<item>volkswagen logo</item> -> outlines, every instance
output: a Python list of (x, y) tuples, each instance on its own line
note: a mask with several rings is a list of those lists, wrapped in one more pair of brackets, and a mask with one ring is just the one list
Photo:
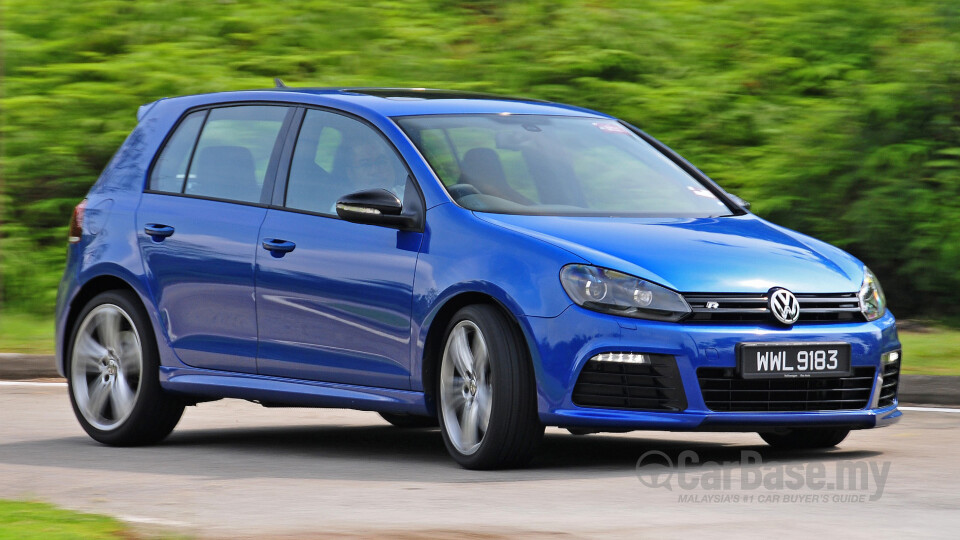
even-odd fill
[(798, 320), (800, 313), (799, 304), (797, 299), (793, 293), (788, 290), (781, 288), (773, 288), (769, 293), (768, 305), (770, 310), (776, 319), (780, 322), (787, 325), (792, 325)]

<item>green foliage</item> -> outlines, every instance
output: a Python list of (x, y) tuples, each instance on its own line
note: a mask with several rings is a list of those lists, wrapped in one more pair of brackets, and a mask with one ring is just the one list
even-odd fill
[(421, 0), (356, 3), (313, 1), (87, 0), (81, 6), (69, 0), (5, 0), (3, 13), (4, 71), (2, 117), (4, 194), (0, 243), (0, 297), (7, 307), (49, 312), (63, 262), (65, 227), (70, 212), (134, 124), (137, 106), (164, 96), (269, 86), (274, 75), (298, 86), (423, 86), (488, 91), (557, 100), (605, 111), (633, 122), (675, 148), (728, 189), (752, 201), (757, 214), (835, 244), (857, 255), (880, 276), (896, 313), (960, 316), (960, 43), (960, 4), (949, 0), (780, 1), (770, 0), (636, 0), (496, 2), (488, 1)]
[(41, 354), (48, 355), (54, 354), (54, 323), (50, 315), (38, 315), (27, 313), (16, 313), (6, 309), (0, 316), (0, 352), (7, 353)]
[(0, 500), (0, 540), (13, 539), (21, 540), (72, 539), (100, 539), (131, 538), (135, 537), (125, 526), (111, 518), (59, 509), (46, 503), (11, 501)]
[(960, 365), (957, 361), (960, 356), (960, 331), (945, 329), (929, 328), (922, 332), (900, 332), (899, 336), (904, 352), (904, 358), (902, 362), (902, 373), (912, 375), (960, 375)]

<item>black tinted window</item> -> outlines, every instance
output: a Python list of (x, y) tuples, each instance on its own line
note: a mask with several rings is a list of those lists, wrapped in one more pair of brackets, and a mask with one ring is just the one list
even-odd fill
[(149, 189), (157, 191), (180, 193), (183, 188), (184, 180), (189, 163), (189, 159), (207, 111), (197, 111), (187, 116), (179, 125), (175, 133), (171, 136), (156, 162), (150, 178)]
[(260, 202), (264, 179), (288, 108), (273, 106), (237, 106), (211, 110), (202, 130), (190, 167), (184, 193), (247, 202)]
[(389, 142), (373, 129), (361, 122), (342, 115), (316, 110), (308, 110), (304, 118), (293, 156), (288, 181), (285, 205), (290, 208), (334, 215), (336, 201), (342, 196), (359, 191), (381, 188), (392, 191), (402, 202), (408, 189), (412, 189), (406, 169)]

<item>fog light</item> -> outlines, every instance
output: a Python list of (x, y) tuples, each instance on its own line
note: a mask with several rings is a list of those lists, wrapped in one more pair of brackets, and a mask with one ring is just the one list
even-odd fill
[(624, 352), (610, 352), (598, 354), (591, 358), (592, 361), (621, 363), (638, 364), (648, 364), (651, 362), (649, 355), (640, 353)]
[(882, 364), (891, 364), (896, 362), (900, 360), (901, 353), (900, 349), (882, 354)]

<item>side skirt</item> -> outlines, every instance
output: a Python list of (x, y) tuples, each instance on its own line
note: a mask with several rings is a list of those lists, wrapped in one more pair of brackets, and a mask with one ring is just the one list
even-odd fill
[(424, 393), (412, 391), (293, 379), (192, 368), (160, 367), (161, 386), (167, 391), (203, 398), (235, 398), (256, 401), (273, 406), (341, 408), (421, 415), (432, 415), (433, 411), (427, 406)]

